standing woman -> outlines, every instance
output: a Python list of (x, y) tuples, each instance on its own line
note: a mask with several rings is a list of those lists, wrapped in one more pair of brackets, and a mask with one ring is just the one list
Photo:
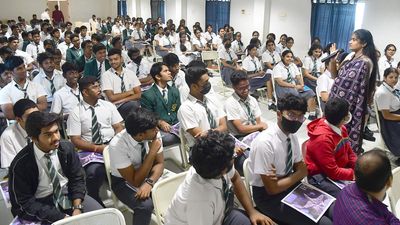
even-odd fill
[[(375, 83), (377, 75), (378, 67), (376, 51), (372, 35), (368, 30), (363, 29), (355, 30), (349, 42), (349, 47), (352, 52), (347, 57), (337, 68), (334, 58), (332, 59), (329, 65), (333, 77), (336, 77), (330, 93), (330, 98), (339, 97), (347, 100), (350, 106), (349, 110), (352, 115), (352, 121), (346, 125), (351, 143), (352, 149), (358, 154), (363, 152), (362, 146), (363, 134), (367, 113), (368, 115), (368, 104), (372, 99), (375, 88)], [(337, 46), (333, 45), (331, 51), (331, 52), (335, 50)]]
[(324, 66), (322, 62), (321, 63), (322, 47), (318, 44), (313, 44), (310, 48), (308, 52), (308, 56), (306, 57), (305, 58), (303, 66), (304, 84), (314, 91), (316, 93), (317, 80), (319, 76), (323, 73), (324, 69)]

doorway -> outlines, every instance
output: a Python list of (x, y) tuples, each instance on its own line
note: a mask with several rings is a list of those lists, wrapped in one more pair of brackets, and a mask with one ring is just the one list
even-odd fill
[(55, 5), (58, 5), (60, 10), (61, 10), (64, 16), (64, 22), (70, 21), (70, 13), (69, 4), (69, 0), (48, 0), (47, 2), (47, 6), (49, 10), (49, 14), (51, 18), (52, 17), (52, 13), (54, 10)]

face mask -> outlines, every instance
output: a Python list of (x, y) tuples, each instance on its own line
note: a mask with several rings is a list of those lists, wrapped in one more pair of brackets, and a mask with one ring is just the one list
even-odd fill
[(199, 92), (204, 95), (208, 93), (209, 93), (209, 92), (211, 89), (211, 83), (209, 82), (207, 82), (206, 86), (205, 84), (202, 90)]
[(224, 45), (226, 49), (229, 49), (231, 46), (231, 44), (226, 44)]
[(283, 130), (289, 133), (296, 133), (299, 129), (301, 127), (302, 123), (298, 121), (293, 121), (286, 119), (283, 115), (282, 117), (282, 126)]
[(349, 111), (348, 116), (348, 120), (344, 121), (344, 124), (347, 124), (351, 122), (352, 118), (352, 115)]

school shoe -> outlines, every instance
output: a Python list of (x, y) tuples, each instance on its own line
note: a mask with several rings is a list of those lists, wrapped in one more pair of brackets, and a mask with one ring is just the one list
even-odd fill
[(363, 134), (363, 139), (373, 142), (375, 142), (376, 138), (372, 135), (374, 134), (366, 125), (366, 127)]

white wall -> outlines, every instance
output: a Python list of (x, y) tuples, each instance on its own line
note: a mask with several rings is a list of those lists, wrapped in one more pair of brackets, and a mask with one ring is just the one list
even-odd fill
[(45, 0), (1, 0), (0, 3), (1, 4), (0, 11), (0, 20), (3, 20), (14, 19), (17, 21), (17, 16), (21, 16), (24, 18), (28, 21), (32, 18), (32, 14), (37, 14), (37, 16), (40, 20), (40, 14), (44, 11), (47, 6), (47, 1)]
[(117, 13), (117, 1), (103, 0), (69, 0), (71, 20), (72, 22), (81, 21), (86, 22), (90, 19), (92, 14), (94, 14), (98, 17), (103, 18), (101, 19), (108, 17), (106, 16), (111, 16), (112, 18), (116, 17)]
[(205, 1), (193, 0), (187, 0), (187, 7), (186, 24), (189, 29), (192, 30), (192, 28), (195, 23), (196, 22), (200, 22), (201, 25), (204, 30), (206, 25), (205, 14), (205, 8), (206, 4)]

